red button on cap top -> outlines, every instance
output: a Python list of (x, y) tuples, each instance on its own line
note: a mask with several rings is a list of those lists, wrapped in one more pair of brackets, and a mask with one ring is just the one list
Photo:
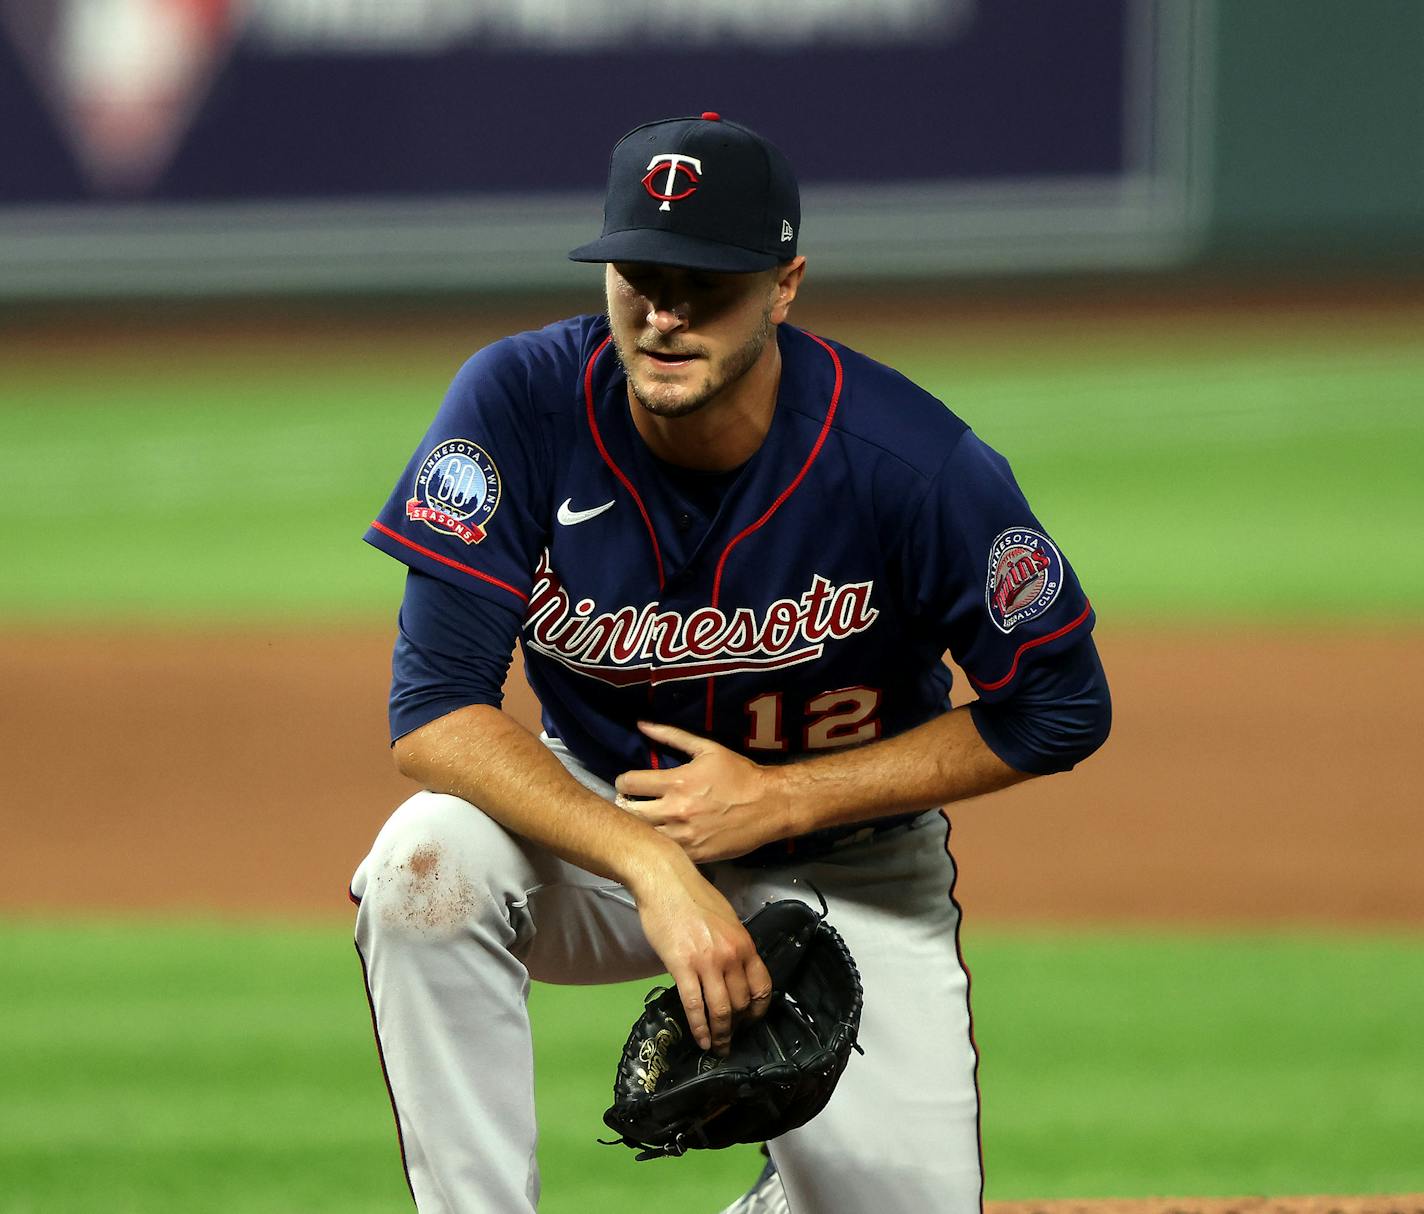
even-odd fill
[(710, 121), (720, 121), (720, 114), (713, 111), (706, 111), (701, 114), (702, 119)]

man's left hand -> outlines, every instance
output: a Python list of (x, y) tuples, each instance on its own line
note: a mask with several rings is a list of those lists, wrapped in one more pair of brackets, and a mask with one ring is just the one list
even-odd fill
[(634, 770), (621, 775), (616, 779), (617, 804), (678, 843), (689, 858), (697, 864), (744, 855), (769, 842), (795, 834), (787, 799), (780, 794), (776, 768), (764, 767), (718, 743), (672, 726), (641, 721), (638, 728), (656, 743), (687, 753), (691, 761), (675, 768)]

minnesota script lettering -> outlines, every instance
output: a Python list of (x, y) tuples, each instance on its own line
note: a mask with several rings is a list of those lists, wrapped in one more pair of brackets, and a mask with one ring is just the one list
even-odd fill
[(551, 567), (547, 550), (540, 559), (524, 625), (526, 646), (585, 675), (618, 686), (781, 668), (820, 658), (827, 641), (844, 639), (869, 629), (880, 613), (870, 605), (873, 581), (834, 586), (821, 575), (813, 575), (809, 589), (797, 598), (776, 599), (760, 614), (741, 606), (728, 613), (717, 607), (700, 607), (687, 614), (661, 608), (658, 602), (599, 611), (590, 598), (574, 602)]

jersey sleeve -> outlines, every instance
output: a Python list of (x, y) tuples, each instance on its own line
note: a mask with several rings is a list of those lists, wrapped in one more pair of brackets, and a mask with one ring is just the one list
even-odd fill
[(412, 569), (408, 573), (399, 618), (399, 630), (393, 653), (389, 717), (392, 741), (446, 714), (477, 703), (499, 708), (522, 615), (512, 597), (486, 597)]
[(964, 431), (934, 477), (908, 530), (901, 558), (912, 612), (919, 626), (952, 654), (983, 701), (1013, 696), (1021, 672), (1031, 663), (1051, 660), (1093, 629), (1093, 611), (1069, 562), (1029, 506), (1005, 459), (970, 431)]
[(538, 556), (546, 540), (549, 455), (529, 388), (529, 372), (515, 343), (506, 338), (473, 356), (456, 375), (432, 424), (364, 538), (375, 547), (423, 573), (484, 596), (526, 605)]
[(1019, 771), (1041, 775), (1069, 770), (1104, 745), (1112, 726), (1111, 700), (1103, 668), (1091, 635), (1078, 630), (1073, 644), (1046, 662), (1026, 662), (1015, 680), (1016, 692), (1006, 699), (978, 700), (970, 705), (971, 715), (984, 742), (1001, 760)]

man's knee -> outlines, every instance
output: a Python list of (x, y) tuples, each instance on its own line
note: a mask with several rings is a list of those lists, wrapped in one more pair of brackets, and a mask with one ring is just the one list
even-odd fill
[(507, 832), (475, 806), (452, 796), (422, 791), (403, 804), (386, 823), (353, 882), (353, 893), (360, 901), (363, 913), (384, 931), (436, 937), (453, 935), (492, 913), (503, 919), (507, 891), (519, 862), (519, 849)]

